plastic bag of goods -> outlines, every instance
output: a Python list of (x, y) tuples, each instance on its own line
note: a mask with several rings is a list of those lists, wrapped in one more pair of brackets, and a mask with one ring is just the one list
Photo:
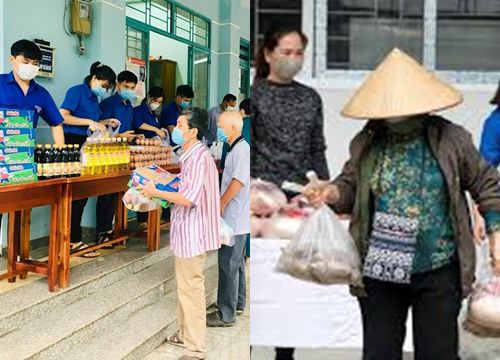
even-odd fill
[(161, 206), (155, 201), (147, 198), (141, 194), (134, 188), (130, 188), (123, 196), (122, 200), (125, 205), (129, 210), (139, 212), (147, 212), (155, 210)]
[(360, 285), (362, 276), (360, 270), (361, 266), (358, 251), (353, 239), (328, 206), (324, 205), (312, 214), (303, 224), (294, 239), (283, 249), (276, 270), (300, 279), (320, 284), (343, 284)]
[(251, 230), (254, 235), (259, 237), (273, 239), (285, 239), (290, 240), (294, 238), (297, 234), (304, 221), (311, 215), (313, 209), (307, 208), (301, 208), (294, 205), (287, 205), (271, 217), (261, 218), (253, 216), (251, 220)]
[(485, 282), (476, 285), (468, 300), (467, 316), (464, 322), (464, 329), (480, 337), (500, 337), (500, 277), (491, 277), (491, 279)]
[[(167, 171), (156, 165), (150, 165), (150, 166), (139, 168), (133, 171), (131, 178), (128, 184), (129, 187), (134, 189), (140, 185), (144, 185), (150, 181), (154, 182), (157, 189), (168, 192), (178, 192), (180, 184), (180, 179)], [(164, 208), (169, 207), (169, 203), (166, 200), (157, 198), (151, 199)]]
[(235, 242), (234, 231), (221, 216), (220, 223), (220, 240), (222, 245), (230, 246), (234, 246)]
[(276, 212), (287, 204), (287, 199), (284, 193), (274, 184), (257, 179), (251, 181), (250, 189), (251, 211), (252, 215), (263, 216), (268, 216)]

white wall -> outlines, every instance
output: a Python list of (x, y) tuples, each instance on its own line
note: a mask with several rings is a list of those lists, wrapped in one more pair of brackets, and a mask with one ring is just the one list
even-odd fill
[(154, 32), (151, 32), (150, 37), (150, 51), (149, 55), (155, 57), (162, 56), (163, 59), (168, 59), (177, 62), (176, 73), (176, 86), (187, 84), (188, 78), (188, 45), (185, 44)]

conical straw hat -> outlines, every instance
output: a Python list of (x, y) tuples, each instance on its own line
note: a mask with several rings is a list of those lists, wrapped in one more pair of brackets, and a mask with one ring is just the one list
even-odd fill
[(395, 48), (389, 54), (378, 66), (349, 100), (341, 112), (343, 116), (359, 119), (382, 119), (430, 113), (452, 107), (462, 102), (462, 95), (456, 90), (436, 77), (433, 73), (427, 70), (421, 65), (408, 55), (399, 49)]

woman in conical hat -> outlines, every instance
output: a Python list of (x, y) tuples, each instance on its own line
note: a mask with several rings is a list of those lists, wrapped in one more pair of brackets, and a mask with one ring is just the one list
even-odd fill
[[(394, 49), (372, 73), (343, 108), (342, 114), (350, 118), (370, 120), (363, 130), (352, 140), (349, 159), (338, 177), (333, 182), (307, 186), (306, 194), (313, 204), (330, 203), (338, 213), (351, 213), (350, 230), (363, 260), (364, 288), (352, 288), (353, 295), (358, 296), (362, 315), (364, 338), (363, 359), (378, 360), (392, 360), (401, 359), (408, 309), (412, 307), (415, 356), (417, 360), (458, 359), (458, 338), (457, 319), (462, 299), (470, 293), (474, 277), (475, 257), (470, 218), (465, 192), (470, 192), (486, 219), (491, 244), (500, 244), (499, 228), (500, 203), (499, 174), (482, 159), (474, 146), (470, 134), (462, 128), (435, 114), (435, 112), (455, 106), (463, 100), (460, 93), (440, 80), (399, 49)], [(500, 253), (493, 251), (491, 255), (493, 270), (500, 275)]]

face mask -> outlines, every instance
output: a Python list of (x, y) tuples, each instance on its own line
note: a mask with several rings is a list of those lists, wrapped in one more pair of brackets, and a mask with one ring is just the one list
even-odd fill
[(130, 101), (134, 101), (136, 97), (135, 90), (125, 89), (120, 91), (120, 95), (122, 98), (122, 99)]
[(102, 97), (106, 92), (106, 89), (103, 87), (99, 85), (95, 87), (94, 87), (91, 89), (94, 95), (98, 97)]
[(275, 68), (276, 74), (278, 78), (284, 81), (290, 81), (299, 73), (302, 68), (304, 59), (295, 59), (281, 58), (275, 63)]
[(36, 77), (39, 71), (39, 67), (31, 64), (19, 64), (17, 73), (19, 77), (23, 80), (28, 81), (26, 80), (31, 80)]
[(160, 104), (158, 103), (151, 103), (149, 106), (152, 112), (153, 110), (153, 112), (156, 111), (160, 106)]
[(226, 109), (226, 111), (236, 111), (237, 109), (237, 108), (232, 106), (228, 106)]
[(182, 101), (180, 104), (181, 109), (185, 109), (189, 107), (190, 106), (190, 102), (188, 101)]
[(225, 132), (224, 129), (218, 127), (217, 130), (217, 139), (221, 142), (226, 143), (228, 141), (228, 137)]
[(181, 130), (176, 127), (173, 131), (172, 134), (172, 141), (178, 145), (183, 145), (187, 142), (186, 141), (183, 137), (183, 134)]

